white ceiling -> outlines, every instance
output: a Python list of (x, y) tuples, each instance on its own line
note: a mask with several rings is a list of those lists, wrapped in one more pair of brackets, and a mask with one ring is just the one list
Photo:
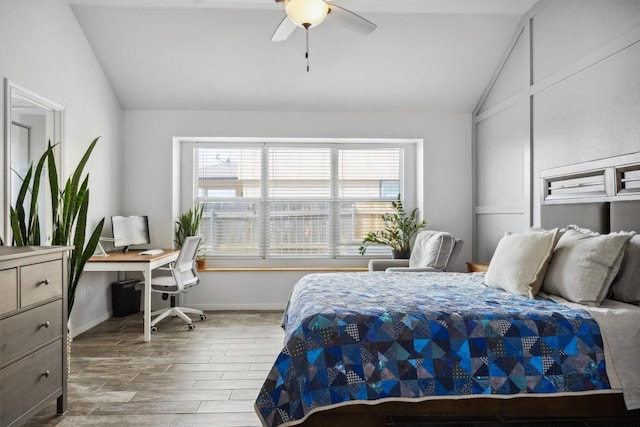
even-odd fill
[(306, 72), (304, 31), (298, 28), (287, 41), (276, 43), (269, 39), (284, 16), (283, 5), (266, 0), (68, 0), (124, 109), (179, 110), (239, 110), (433, 112), (470, 113), (482, 93), (509, 43), (519, 21), (537, 0), (335, 0), (336, 4), (358, 13), (377, 24), (377, 30), (364, 37), (328, 19), (310, 32), (310, 73)]

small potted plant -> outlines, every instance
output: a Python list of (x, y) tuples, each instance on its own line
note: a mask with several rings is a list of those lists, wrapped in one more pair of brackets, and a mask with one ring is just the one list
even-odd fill
[(418, 231), (426, 226), (426, 221), (418, 221), (416, 216), (417, 208), (414, 208), (408, 215), (405, 211), (399, 194), (397, 200), (391, 203), (395, 212), (382, 214), (383, 225), (382, 229), (369, 232), (365, 237), (359, 249), (360, 254), (364, 255), (369, 245), (374, 244), (384, 245), (391, 248), (393, 258), (402, 259), (409, 258), (411, 241)]
[[(199, 235), (200, 224), (203, 214), (203, 204), (196, 204), (194, 207), (186, 211), (180, 215), (175, 223), (176, 224), (175, 237), (175, 243), (181, 247), (186, 237)], [(206, 264), (205, 250), (203, 245), (200, 245), (196, 259), (198, 269), (205, 268)]]
[(196, 257), (196, 261), (197, 267), (200, 271), (201, 270), (206, 268), (206, 250), (205, 246), (201, 244), (198, 250), (197, 256)]

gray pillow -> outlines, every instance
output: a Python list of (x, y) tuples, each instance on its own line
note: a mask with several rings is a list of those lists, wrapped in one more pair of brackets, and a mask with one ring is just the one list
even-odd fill
[(556, 245), (541, 290), (547, 293), (560, 296), (570, 301), (591, 306), (599, 306), (606, 296), (610, 286), (619, 269), (628, 242), (635, 233), (620, 232), (603, 235), (573, 226), (569, 226)]
[(548, 230), (533, 230), (527, 233), (519, 234), (506, 233), (499, 242), (488, 268), (485, 278), (485, 282), (488, 286), (502, 289), (511, 293), (528, 297), (534, 298), (540, 289), (556, 240), (558, 229)]
[(635, 304), (640, 304), (640, 235), (635, 235), (630, 240), (627, 247), (620, 266), (619, 272), (612, 283), (609, 298), (628, 303)]
[(455, 246), (455, 239), (450, 233), (430, 230), (426, 230), (420, 232), (417, 236), (411, 254), (409, 262), (409, 267), (414, 268), (418, 268), (433, 267), (441, 270), (445, 268), (452, 253)]

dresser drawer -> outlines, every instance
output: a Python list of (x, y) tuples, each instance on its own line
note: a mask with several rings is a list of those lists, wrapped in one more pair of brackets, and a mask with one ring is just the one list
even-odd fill
[(20, 313), (16, 315), (0, 321), (0, 366), (49, 341), (57, 337), (61, 337), (63, 333), (62, 308), (62, 300), (57, 300), (45, 305)]
[(62, 347), (62, 340), (59, 340), (31, 355), (5, 368), (0, 371), (0, 406), (2, 410), (0, 414), (0, 425), (7, 426), (40, 403), (61, 393), (63, 384)]
[(9, 268), (11, 269), (0, 270), (0, 315), (17, 310), (18, 306), (18, 287), (17, 268)]
[(63, 286), (62, 273), (62, 260), (51, 261), (28, 265), (21, 267), (21, 286), (20, 290), (21, 294), (21, 307), (25, 307), (53, 297), (62, 295)]

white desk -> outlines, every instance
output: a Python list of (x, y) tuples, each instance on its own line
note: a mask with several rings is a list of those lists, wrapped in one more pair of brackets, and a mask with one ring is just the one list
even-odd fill
[(133, 271), (142, 272), (144, 279), (144, 341), (149, 342), (151, 338), (151, 288), (150, 283), (152, 270), (176, 260), (180, 250), (172, 249), (165, 249), (163, 253), (149, 256), (145, 255), (139, 255), (141, 251), (137, 250), (133, 250), (126, 253), (114, 252), (108, 253), (108, 256), (92, 256), (85, 265), (84, 271), (119, 272), (129, 272)]

